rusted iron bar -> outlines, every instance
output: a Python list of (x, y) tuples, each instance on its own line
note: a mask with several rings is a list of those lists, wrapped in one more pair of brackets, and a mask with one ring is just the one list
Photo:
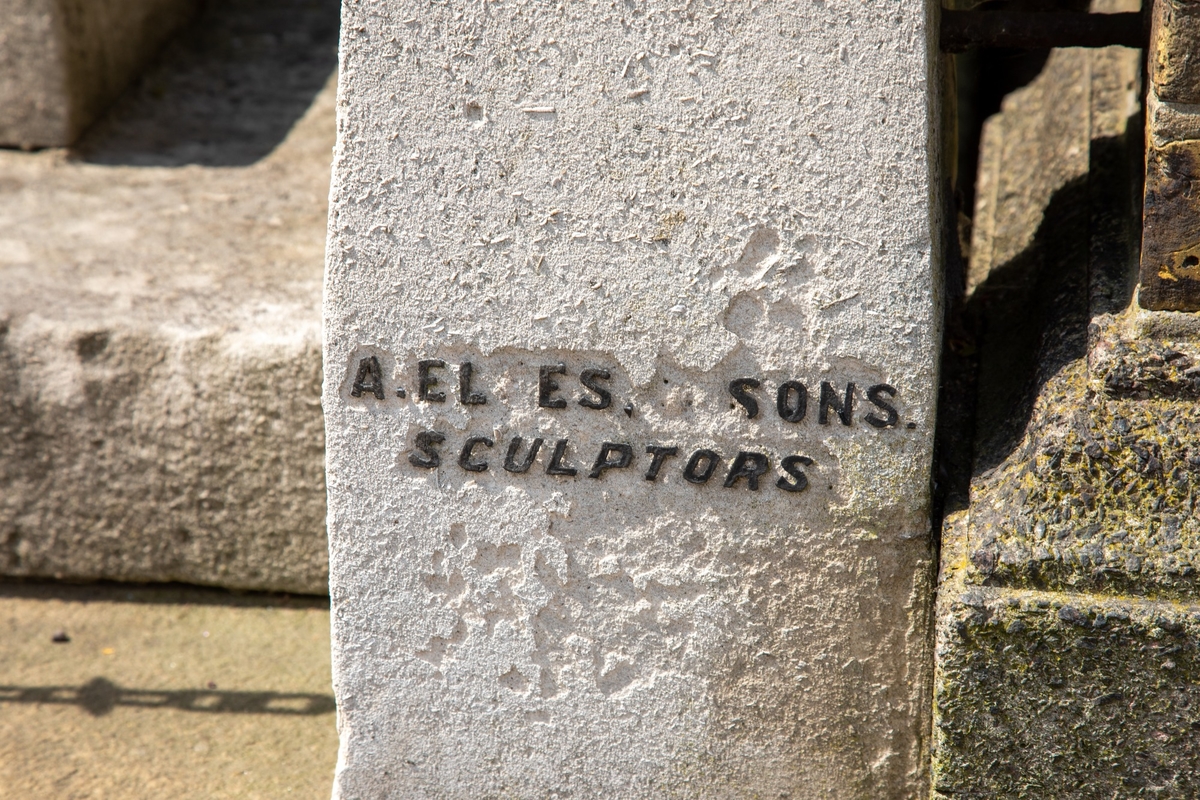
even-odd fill
[(1146, 48), (1149, 38), (1145, 17), (1139, 12), (1109, 14), (1064, 12), (956, 11), (942, 10), (940, 44), (944, 52), (956, 53), (972, 49), (994, 47), (1035, 49), (1058, 47), (1103, 47), (1115, 45), (1137, 48)]

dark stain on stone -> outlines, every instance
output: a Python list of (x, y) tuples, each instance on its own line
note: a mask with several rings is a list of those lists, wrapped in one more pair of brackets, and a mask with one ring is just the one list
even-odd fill
[(105, 331), (97, 331), (80, 336), (75, 341), (75, 347), (77, 355), (82, 362), (90, 362), (106, 350), (109, 343), (109, 333)]

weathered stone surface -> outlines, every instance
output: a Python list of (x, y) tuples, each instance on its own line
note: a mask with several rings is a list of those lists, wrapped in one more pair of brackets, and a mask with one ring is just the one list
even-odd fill
[(1146, 165), (1143, 243), (1141, 263), (1142, 285), (1139, 294), (1139, 304), (1144, 308), (1155, 310), (1190, 311), (1200, 308), (1200, 236), (1197, 232), (1200, 221), (1200, 203), (1189, 188), (1200, 178), (1200, 139), (1152, 144), (1147, 148)]
[[(939, 583), (932, 771), (935, 797), (1090, 798), (1149, 795), (1174, 798), (1195, 797), (1194, 692), (1197, 623), (1194, 504), (1200, 478), (1193, 374), (1198, 330), (1193, 315), (1146, 311), (1130, 306), (1136, 250), (1136, 162), (1140, 141), (1127, 124), (1136, 118), (1138, 53), (1116, 50), (1052, 55), (1038, 81), (1045, 87), (1085, 80), (1089, 113), (1073, 117), (1074, 139), (1086, 159), (1087, 173), (1046, 192), (1040, 185), (1022, 191), (1047, 197), (1039, 228), (1027, 248), (1006, 262), (971, 266), (981, 277), (968, 303), (976, 318), (980, 363), (994, 365), (979, 372), (975, 461), (969, 500), (944, 520)], [(1005, 104), (1006, 130), (1025, 131), (1034, 142), (1062, 112), (1051, 88), (1036, 102)], [(1020, 203), (1020, 212), (986, 221), (1006, 235), (1025, 235), (1030, 215)], [(1044, 144), (1048, 151), (1062, 147), (1058, 134)], [(1063, 68), (1073, 59), (1083, 70)]]
[[(977, 200), (972, 229), (968, 291), (972, 291), (987, 278), (993, 268), (1011, 264), (1039, 249), (1032, 246), (1053, 193), (1088, 174), (1088, 150), (1086, 136), (1091, 98), (1089, 75), (1090, 55), (1086, 49), (1052, 50), (1047, 67), (1033, 82), (1005, 98), (1002, 112), (984, 121), (980, 144), (980, 159), (976, 189)], [(1057, 114), (1031, 117), (1025, 109), (1043, 107), (1053, 102)]]
[(1148, 60), (1151, 71), (1151, 84), (1157, 97), (1167, 102), (1194, 104), (1200, 103), (1200, 53), (1196, 52), (1200, 40), (1200, 4), (1192, 0), (1152, 0), (1151, 52)]
[(935, 753), (936, 797), (1030, 798), (1195, 797), (1200, 790), (1197, 704), (1200, 699), (1200, 607), (1122, 598), (976, 587), (943, 603), (939, 615), (937, 716)]
[(1149, 62), (1151, 73), (1147, 96), (1147, 134), (1139, 304), (1148, 310), (1173, 311), (1200, 311), (1200, 206), (1191, 187), (1200, 179), (1200, 94), (1200, 4), (1189, 0), (1155, 0)]
[(165, 41), (193, 15), (198, 4), (195, 0), (3, 0), (0, 4), (0, 146), (44, 147), (69, 145), (118, 95)]
[(1121, 317), (1095, 316), (1089, 357), (1070, 361), (1041, 386), (1023, 440), (999, 466), (975, 479), (969, 509), (950, 516), (944, 528), (938, 603), (933, 774), (938, 796), (1105, 797), (1153, 789), (1162, 797), (1195, 796), (1193, 665), (1197, 614), (1196, 493), (1200, 463), (1193, 447), (1200, 418), (1195, 412), (1195, 384), (1187, 373), (1197, 348), (1196, 325), (1189, 315), (1134, 311)]
[[(335, 679), (342, 737), (338, 797), (754, 797), (913, 798), (924, 796), (929, 666), (929, 471), (939, 334), (935, 79), (925, 4), (859, 3), (660, 6), (428, 5), (372, 0), (344, 5), (338, 142), (326, 278), (325, 378)], [(658, 469), (649, 447), (678, 447)]]
[[(61, 152), (0, 152), (0, 488), (0, 570), (6, 574), (195, 583), (319, 593), (326, 592), (319, 299), (334, 101), (332, 81), (271, 155), (241, 169), (183, 165), (190, 159), (222, 162), (231, 146), (239, 161), (255, 142), (253, 123), (269, 122), (260, 107), (249, 114), (235, 143), (204, 130), (172, 127), (187, 94), (167, 69), (83, 144), (88, 162)], [(209, 65), (224, 88), (247, 77), (239, 61), (225, 53)], [(314, 60), (332, 70), (333, 39), (290, 53), (294, 61)], [(191, 66), (184, 76), (211, 108), (222, 94)], [(143, 167), (103, 163), (126, 160), (129, 141), (138, 141), (141, 157), (177, 166)], [(306, 2), (292, 18), (291, 38), (304, 40)], [(286, 71), (273, 79), (277, 95), (296, 90)], [(168, 86), (170, 102), (159, 103), (153, 93)]]
[(1174, 141), (1195, 140), (1200, 139), (1200, 105), (1171, 103), (1160, 100), (1151, 91), (1146, 94), (1147, 134), (1152, 144), (1161, 146)]
[(1007, 501), (971, 503), (970, 570), (979, 582), (993, 580), (999, 584), (1080, 591), (1187, 596), (1194, 594), (1200, 554), (1196, 549), (1200, 528), (1192, 509), (1200, 487), (1200, 452), (1195, 447), (1200, 420), (1194, 403), (1199, 391), (1196, 332), (1175, 331), (1173, 336), (1145, 335), (1146, 321), (1137, 316), (1097, 320), (1088, 358), (1070, 362), (1042, 386), (1022, 442), (1007, 460), (975, 484), (976, 495)]

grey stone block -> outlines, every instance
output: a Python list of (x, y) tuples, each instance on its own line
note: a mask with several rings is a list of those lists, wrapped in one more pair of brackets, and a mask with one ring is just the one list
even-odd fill
[(1200, 792), (1200, 652), (1200, 607), (1108, 597), (984, 588), (974, 588), (941, 604), (935, 732), (935, 797), (1113, 798), (1139, 796), (1193, 798)]
[(196, 10), (198, 0), (0, 0), (0, 145), (26, 147), (66, 146), (72, 142), (118, 95), (161, 46)]
[(0, 330), (0, 382), (6, 389), (0, 420), (0, 482), (6, 487), (0, 513), (0, 570), (8, 574), (147, 581), (183, 581), (236, 587), (324, 592), (322, 429), (319, 404), (320, 362), (315, 326), (270, 331), (288, 322), (272, 316), (238, 330), (189, 325), (182, 331), (95, 312), (68, 322), (15, 313)]
[[(272, 4), (223, 4), (205, 40), (224, 41), (260, 26), (263, 10), (286, 17), (282, 32), (300, 44), (278, 56), (306, 74), (324, 68), (327, 84), (314, 98), (310, 78), (290, 72), (265, 72), (258, 52), (247, 63), (221, 49), (207, 62), (195, 48), (182, 54), (183, 69), (153, 74), (151, 84), (169, 87), (164, 100), (149, 87), (121, 101), (122, 112), (88, 134), (74, 159), (58, 151), (0, 153), (0, 572), (4, 575), (196, 583), (325, 594), (327, 570), (319, 306), (334, 115), (333, 61), (337, 8), (306, 18), (311, 3), (281, 0)], [(220, 90), (229, 82), (251, 97), (269, 80), (274, 96), (296, 95), (294, 102), (244, 106), (237, 131), (175, 125), (196, 115), (191, 103), (219, 111)], [(309, 108), (299, 119), (284, 119), (306, 91)], [(244, 162), (263, 150), (270, 153), (239, 169), (194, 164)], [(328, 36), (306, 37), (329, 17)], [(291, 129), (281, 142), (268, 136)]]

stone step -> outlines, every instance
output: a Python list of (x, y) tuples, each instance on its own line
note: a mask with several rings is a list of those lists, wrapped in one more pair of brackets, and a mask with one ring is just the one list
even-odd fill
[(165, 57), (73, 151), (0, 152), (0, 504), (0, 573), (14, 575), (193, 583), (325, 594), (327, 590), (319, 307), (330, 158), (334, 129), (334, 65), (338, 4), (277, 0), (259, 5), (220, 3), (169, 48)]

